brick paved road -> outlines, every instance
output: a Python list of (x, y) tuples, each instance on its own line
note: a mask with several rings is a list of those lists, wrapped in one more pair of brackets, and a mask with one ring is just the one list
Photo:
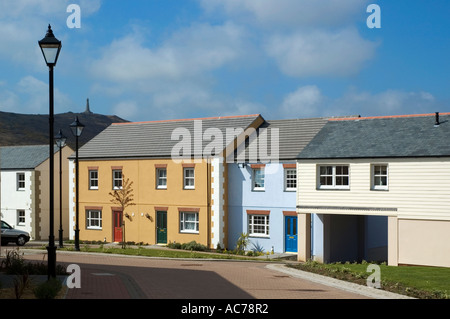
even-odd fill
[[(96, 254), (58, 252), (56, 261), (60, 264), (78, 264), (81, 269), (81, 289), (68, 289), (66, 299), (364, 299), (368, 297), (298, 278), (267, 268), (266, 263), (254, 262), (186, 260), (163, 259)], [(43, 254), (37, 255), (27, 254), (24, 258), (43, 260)]]

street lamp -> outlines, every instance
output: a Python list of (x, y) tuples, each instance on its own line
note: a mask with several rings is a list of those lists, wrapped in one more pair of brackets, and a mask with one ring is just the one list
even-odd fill
[(80, 251), (79, 242), (79, 171), (78, 148), (78, 139), (81, 135), (84, 127), (84, 125), (79, 122), (78, 118), (77, 116), (75, 120), (70, 126), (73, 134), (76, 138), (76, 214), (75, 237), (75, 249), (76, 251)]
[(57, 40), (54, 35), (50, 25), (49, 26), (46, 35), (42, 40), (38, 41), (46, 63), (49, 68), (49, 140), (50, 162), (49, 174), (50, 174), (50, 194), (49, 220), (50, 224), (49, 235), (49, 245), (47, 246), (48, 256), (48, 279), (56, 277), (56, 247), (54, 241), (54, 172), (54, 114), (54, 99), (53, 76), (53, 69), (57, 62), (61, 48), (61, 41)]
[(60, 156), (59, 157), (59, 179), (60, 183), (59, 184), (60, 206), (60, 220), (59, 239), (59, 247), (63, 249), (63, 239), (62, 218), (62, 149), (66, 144), (66, 140), (67, 140), (66, 136), (63, 135), (62, 130), (59, 130), (59, 132), (55, 137), (56, 144), (59, 149)]

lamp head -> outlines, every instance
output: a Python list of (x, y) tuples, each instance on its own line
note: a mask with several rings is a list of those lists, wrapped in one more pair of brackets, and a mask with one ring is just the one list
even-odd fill
[(78, 117), (76, 117), (75, 121), (71, 124), (70, 125), (72, 132), (76, 137), (80, 137), (84, 128), (84, 126), (83, 124), (79, 122)]
[(49, 24), (48, 29), (46, 35), (43, 39), (38, 42), (44, 57), (46, 64), (50, 67), (55, 66), (57, 62), (62, 45), (61, 46), (61, 41), (58, 40), (54, 35), (50, 25)]
[(59, 130), (59, 132), (55, 137), (56, 144), (60, 149), (64, 147), (66, 144), (66, 140), (67, 140), (66, 136), (63, 135), (62, 130)]

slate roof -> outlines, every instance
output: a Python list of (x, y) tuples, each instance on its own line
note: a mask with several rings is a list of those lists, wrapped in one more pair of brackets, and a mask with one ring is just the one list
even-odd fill
[[(247, 141), (245, 151), (245, 161), (252, 161), (254, 158), (258, 161), (269, 161), (276, 147), (278, 147), (278, 160), (295, 160), (298, 155), (311, 140), (322, 128), (327, 122), (327, 118), (308, 118), (304, 119), (266, 120), (257, 130), (258, 138)], [(239, 160), (243, 155), (243, 149), (238, 149), (235, 156)], [(250, 152), (252, 146), (257, 146), (258, 157)], [(272, 140), (275, 130), (278, 130), (278, 139), (274, 139), (275, 144), (272, 144)], [(266, 130), (266, 137), (262, 139), (261, 132)], [(266, 155), (266, 158), (260, 157)], [(267, 145), (266, 149), (263, 147)], [(258, 152), (262, 150), (261, 154)]]
[[(241, 128), (244, 130), (256, 121), (263, 121), (262, 117), (258, 114), (253, 115), (233, 116), (194, 119), (187, 119), (145, 122), (123, 123), (114, 123), (100, 133), (79, 149), (79, 159), (140, 158), (147, 158), (151, 157), (160, 158), (170, 158), (172, 149), (182, 141), (190, 144), (192, 153), (198, 156), (196, 145), (200, 145), (200, 152), (212, 142), (199, 134), (195, 134), (195, 127), (204, 134), (206, 130), (211, 129), (210, 132), (218, 132), (217, 129), (221, 132), (223, 139), (223, 143), (225, 146), (226, 134), (227, 129)], [(191, 138), (186, 141), (178, 133), (187, 135), (188, 132)]]
[[(12, 146), (0, 147), (0, 166), (2, 170), (8, 170), (33, 169), (49, 158), (49, 145), (32, 145), (30, 146)], [(54, 151), (57, 153), (58, 149), (55, 145)]]
[(297, 158), (302, 159), (330, 159), (367, 158), (424, 157), (437, 157), (450, 156), (450, 113), (443, 113), (438, 116), (440, 124), (435, 127), (436, 118), (434, 114), (379, 117), (348, 119), (331, 119), (303, 150)]

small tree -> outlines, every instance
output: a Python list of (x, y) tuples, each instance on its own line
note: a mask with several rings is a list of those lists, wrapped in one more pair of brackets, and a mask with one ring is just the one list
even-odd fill
[[(125, 209), (130, 206), (135, 205), (133, 197), (134, 197), (132, 185), (133, 185), (133, 182), (129, 180), (129, 178), (124, 179), (126, 175), (122, 174), (122, 187), (111, 192), (109, 194), (112, 198), (110, 201), (115, 204), (120, 206), (122, 210), (122, 214), (125, 214)], [(122, 226), (122, 248), (125, 248), (125, 221), (123, 221)]]
[(237, 241), (236, 245), (236, 249), (238, 254), (243, 254), (245, 251), (250, 241), (249, 239), (249, 235), (246, 233), (241, 233), (241, 234)]

